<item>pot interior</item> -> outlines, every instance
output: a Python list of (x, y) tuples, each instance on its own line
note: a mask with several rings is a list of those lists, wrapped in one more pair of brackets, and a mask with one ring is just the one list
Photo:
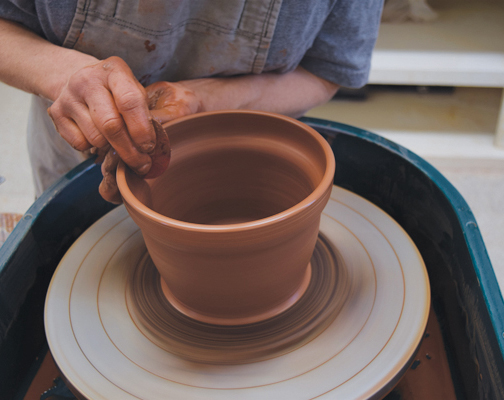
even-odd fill
[(211, 124), (181, 127), (176, 125), (168, 130), (172, 147), (171, 163), (166, 172), (156, 179), (144, 180), (130, 173), (127, 178), (129, 186), (134, 196), (150, 209), (169, 218), (190, 223), (212, 225), (243, 223), (273, 216), (295, 206), (311, 194), (321, 181), (326, 168), (326, 161), (323, 153), (314, 139), (297, 126), (293, 127), (286, 123), (270, 127), (263, 123), (252, 125), (243, 120), (239, 127), (228, 122), (222, 129), (216, 129), (216, 124)]

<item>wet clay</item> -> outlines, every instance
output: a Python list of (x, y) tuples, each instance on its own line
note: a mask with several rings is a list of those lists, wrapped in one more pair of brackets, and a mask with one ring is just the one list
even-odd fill
[(246, 111), (225, 111), (198, 114), (182, 118), (164, 125), (171, 144), (170, 167), (158, 178), (145, 180), (137, 176), (122, 164), (118, 167), (117, 182), (128, 212), (141, 229), (148, 251), (162, 279), (163, 291), (172, 305), (187, 315), (200, 321), (228, 325), (250, 323), (269, 318), (287, 309), (301, 297), (310, 279), (309, 261), (314, 249), (319, 229), (320, 216), (330, 196), (335, 166), (334, 158), (329, 145), (316, 131), (294, 119), (269, 113)]
[[(92, 148), (90, 151), (91, 154), (97, 154), (96, 163), (102, 163), (101, 169), (103, 177), (99, 187), (99, 193), (108, 201), (117, 204), (122, 204), (122, 198), (118, 189), (117, 185), (115, 172), (120, 159), (120, 157), (113, 147), (108, 145), (102, 148)], [(160, 175), (165, 171), (169, 164), (171, 151), (170, 145), (168, 137), (161, 124), (154, 119), (151, 120), (156, 136), (156, 145), (148, 154), (151, 159), (151, 169), (142, 177), (145, 179), (151, 179)]]
[(154, 128), (156, 135), (156, 147), (148, 154), (151, 158), (152, 162), (151, 168), (148, 173), (144, 177), (144, 179), (152, 179), (157, 177), (161, 175), (167, 168), (170, 162), (171, 154), (171, 148), (168, 136), (160, 123), (153, 119), (151, 122)]

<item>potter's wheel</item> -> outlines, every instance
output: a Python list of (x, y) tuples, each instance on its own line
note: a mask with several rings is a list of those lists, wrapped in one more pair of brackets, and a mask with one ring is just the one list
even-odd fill
[[(254, 360), (246, 362), (245, 335), (228, 349), (237, 352), (239, 363), (224, 366), (218, 356), (220, 351), (209, 351), (204, 339), (218, 347), (233, 344), (233, 338), (219, 337), (219, 329), (210, 329), (205, 339), (205, 331), (184, 320), (169, 328), (155, 316), (166, 312), (166, 306), (157, 294), (156, 275), (150, 265), (141, 234), (123, 207), (119, 207), (99, 220), (77, 240), (62, 260), (54, 276), (47, 296), (45, 320), (47, 337), (51, 351), (59, 367), (71, 385), (85, 397), (93, 399), (301, 399), (324, 398), (332, 399), (379, 398), (391, 390), (406, 368), (420, 342), (428, 318), (430, 291), (425, 266), (413, 242), (396, 222), (375, 206), (351, 192), (335, 187), (322, 216), (319, 239), (312, 264), (315, 274), (322, 274), (319, 284), (329, 280), (335, 283), (317, 287), (327, 305), (318, 309), (319, 320), (313, 322), (307, 317), (289, 326), (289, 318), (279, 321), (289, 327), (279, 331), (294, 332), (308, 326), (310, 332), (281, 349), (272, 345), (275, 333), (269, 333), (270, 342), (252, 337)], [(184, 357), (179, 357), (171, 346), (181, 340)], [(143, 282), (150, 282), (151, 291), (141, 295)], [(173, 335), (159, 334), (167, 329), (173, 329)]]

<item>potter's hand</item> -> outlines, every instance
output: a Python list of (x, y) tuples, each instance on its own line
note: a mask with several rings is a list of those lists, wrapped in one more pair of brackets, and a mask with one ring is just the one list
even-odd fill
[[(181, 84), (165, 82), (156, 82), (146, 88), (150, 112), (155, 121), (162, 123), (187, 115), (200, 111), (200, 105), (194, 93)], [(99, 190), (103, 198), (112, 203), (120, 203), (122, 200), (117, 186), (115, 173), (120, 157), (113, 147), (108, 146), (95, 150), (98, 154), (98, 162), (103, 161), (101, 169), (103, 175), (103, 179), (100, 185)], [(148, 153), (152, 160), (152, 167), (145, 176), (147, 178), (153, 178), (160, 175), (167, 168), (170, 157), (169, 139), (159, 123), (154, 122), (156, 137), (156, 146), (153, 152)]]
[(60, 135), (74, 148), (80, 151), (84, 151), (94, 147), (98, 148), (113, 147), (120, 158), (136, 172), (141, 175), (147, 174), (151, 167), (151, 159), (147, 153), (151, 152), (155, 146), (156, 135), (151, 122), (151, 116), (148, 108), (146, 91), (136, 79), (124, 61), (117, 57), (112, 57), (81, 69), (71, 75), (61, 92), (48, 111)]
[[(120, 158), (114, 148), (110, 146), (107, 146), (99, 149), (93, 147), (92, 152), (98, 154), (96, 162), (102, 164), (101, 169), (103, 177), (99, 187), (99, 191), (103, 198), (110, 202), (119, 204), (123, 201), (117, 185), (116, 176), (116, 171)], [(156, 147), (148, 154), (151, 159), (151, 167), (148, 173), (144, 175), (145, 179), (155, 178), (161, 175), (167, 168), (169, 164), (171, 156), (171, 149), (169, 139), (166, 132), (160, 123), (154, 119), (151, 120), (156, 134)]]
[(196, 95), (194, 91), (190, 89), (182, 83), (173, 83), (162, 81), (150, 85), (146, 88), (148, 99), (149, 108), (153, 117), (161, 123), (165, 123), (174, 119), (202, 111), (202, 106), (201, 101)]

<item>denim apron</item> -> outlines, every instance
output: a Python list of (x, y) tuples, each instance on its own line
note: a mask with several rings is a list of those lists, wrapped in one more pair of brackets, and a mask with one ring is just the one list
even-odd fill
[[(202, 1), (162, 0), (139, 0), (135, 1), (121, 0), (79, 0), (73, 21), (62, 46), (90, 54), (101, 60), (115, 55), (126, 61), (139, 81), (146, 86), (157, 81), (175, 81), (212, 76), (228, 76), (242, 74), (259, 74), (263, 71), (280, 10), (282, 0), (224, 0)], [(28, 126), (28, 143), (37, 197), (60, 177), (85, 159), (85, 155), (73, 149), (59, 136), (46, 112), (51, 102), (33, 95)]]

